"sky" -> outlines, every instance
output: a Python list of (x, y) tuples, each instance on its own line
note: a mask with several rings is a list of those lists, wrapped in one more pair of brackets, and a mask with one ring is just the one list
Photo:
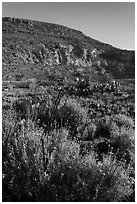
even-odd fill
[(23, 18), (59, 24), (82, 31), (85, 34), (90, 37), (118, 48), (130, 50), (135, 50), (135, 3), (133, 2), (2, 2), (2, 15), (3, 17), (7, 16), (12, 17)]

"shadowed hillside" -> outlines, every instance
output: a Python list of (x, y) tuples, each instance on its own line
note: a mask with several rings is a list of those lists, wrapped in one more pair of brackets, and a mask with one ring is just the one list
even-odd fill
[[(25, 78), (36, 77), (42, 73), (42, 76), (44, 79), (55, 73), (52, 73), (55, 65), (56, 72), (64, 78), (64, 73), (68, 78), (72, 78), (76, 76), (81, 74), (85, 75), (87, 73), (91, 78), (100, 79), (100, 77), (105, 77), (110, 76), (116, 78), (134, 78), (135, 72), (135, 52), (117, 49), (107, 44), (102, 43), (85, 35), (81, 32), (67, 27), (55, 24), (15, 18), (4, 17), (2, 20), (2, 39), (3, 48), (2, 46), (3, 62), (3, 79), (8, 79), (10, 75), (10, 77), (16, 80), (16, 74), (19, 73)], [(57, 66), (61, 67), (62, 71), (58, 70)]]

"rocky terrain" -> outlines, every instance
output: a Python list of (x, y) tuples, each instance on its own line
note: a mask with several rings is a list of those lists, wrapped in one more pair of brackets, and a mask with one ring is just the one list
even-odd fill
[[(47, 23), (15, 18), (4, 17), (2, 20), (2, 39), (3, 48), (2, 46), (3, 62), (3, 79), (9, 79), (9, 77), (16, 79), (17, 72), (21, 74), (26, 78), (29, 72), (29, 77), (35, 77), (43, 71), (46, 78), (50, 77), (52, 71), (50, 70), (59, 65), (64, 71), (64, 73), (68, 78), (75, 77), (76, 74), (84, 74), (84, 72), (88, 72), (91, 77), (96, 76), (110, 76), (116, 78), (134, 78), (135, 72), (135, 51), (130, 51), (117, 49), (107, 44), (102, 43), (89, 37), (85, 35), (81, 32), (67, 27), (54, 24)], [(63, 75), (57, 68), (58, 75)]]
[(93, 39), (76, 30), (59, 25), (29, 20), (6, 17), (2, 19), (2, 72), (3, 76), (2, 91), (2, 201), (5, 202), (116, 202), (135, 202), (135, 51), (121, 50)]

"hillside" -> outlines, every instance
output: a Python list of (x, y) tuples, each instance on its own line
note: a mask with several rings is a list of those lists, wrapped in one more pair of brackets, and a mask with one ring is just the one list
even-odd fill
[(134, 78), (135, 74), (135, 52), (131, 51), (121, 50), (93, 39), (85, 35), (80, 31), (63, 26), (55, 24), (48, 23), (29, 20), (6, 17), (2, 18), (2, 37), (3, 73), (3, 80), (7, 80), (11, 79), (14, 80), (30, 78), (35, 77), (41, 80), (54, 80), (54, 81), (60, 77), (64, 78), (65, 75), (69, 80), (75, 80), (75, 76), (87, 76), (93, 79), (98, 80), (102, 79), (105, 80), (110, 77), (117, 78)]
[(135, 61), (135, 52), (117, 49), (109, 45), (100, 42), (84, 35), (82, 32), (62, 26), (58, 25), (27, 20), (8, 18), (3, 18), (3, 58), (2, 69), (3, 73), (2, 94), (2, 201), (5, 202), (135, 202), (135, 81), (134, 77)]

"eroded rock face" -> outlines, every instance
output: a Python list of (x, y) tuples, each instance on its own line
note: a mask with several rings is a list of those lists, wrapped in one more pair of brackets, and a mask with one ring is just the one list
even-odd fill
[(85, 35), (80, 31), (63, 26), (49, 23), (33, 21), (25, 19), (21, 19), (6, 17), (2, 19), (2, 54), (3, 66), (5, 66), (5, 73), (7, 73), (8, 75), (7, 68), (12, 72), (14, 71), (15, 67), (23, 67), (29, 64), (40, 65), (40, 67), (46, 67), (46, 65), (50, 66), (55, 65), (67, 66), (82, 67), (93, 68), (93, 72), (101, 74), (108, 73), (116, 78), (134, 78), (135, 66), (135, 51), (130, 51), (122, 50), (115, 48), (110, 45), (100, 42)]
[[(95, 66), (95, 64), (99, 67), (101, 63), (101, 61), (99, 61), (98, 56), (101, 53), (95, 49), (94, 48), (91, 52), (87, 49), (83, 49), (83, 52), (81, 57), (79, 57), (75, 56), (74, 52), (74, 48), (71, 44), (69, 45), (59, 45), (59, 48), (56, 48), (52, 47), (51, 49), (47, 48), (43, 43), (39, 48), (39, 49), (36, 50), (28, 48), (22, 52), (21, 51), (17, 52), (15, 57), (17, 61), (20, 60), (21, 60), (26, 63), (40, 63), (44, 65), (70, 65), (86, 67), (86, 66), (93, 67), (93, 61)], [(104, 59), (104, 64), (106, 64), (106, 62)], [(89, 57), (90, 54), (90, 59)]]

